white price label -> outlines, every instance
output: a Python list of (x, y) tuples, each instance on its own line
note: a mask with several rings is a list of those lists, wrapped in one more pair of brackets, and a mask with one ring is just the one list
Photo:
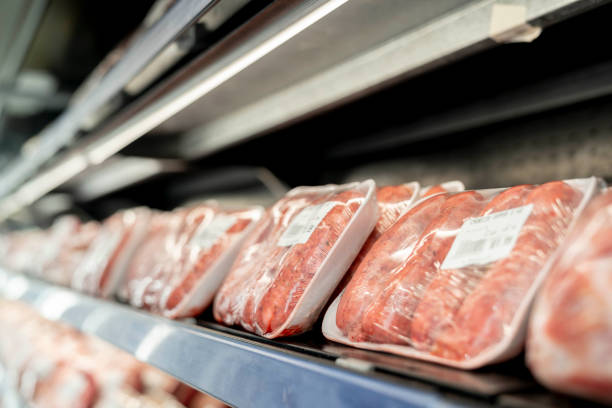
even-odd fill
[(325, 202), (325, 203), (304, 208), (297, 216), (296, 215), (278, 241), (278, 246), (290, 246), (307, 242), (310, 236), (322, 220), (332, 208), (338, 204), (337, 202)]
[(211, 222), (207, 224), (203, 224), (199, 227), (191, 240), (191, 245), (199, 247), (205, 250), (213, 246), (222, 235), (225, 234), (228, 229), (234, 225), (237, 219), (233, 216), (224, 215), (220, 214), (220, 215), (215, 216)]
[(473, 265), (484, 265), (506, 257), (510, 254), (515, 245), (516, 241), (525, 222), (531, 213), (533, 208), (531, 204), (480, 217), (472, 218), (463, 223), (440, 269), (455, 269)]

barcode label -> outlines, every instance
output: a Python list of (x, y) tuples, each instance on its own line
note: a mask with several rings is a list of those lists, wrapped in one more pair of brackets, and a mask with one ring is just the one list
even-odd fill
[(203, 224), (199, 227), (191, 240), (191, 245), (196, 246), (205, 250), (206, 250), (213, 246), (218, 240), (230, 227), (234, 225), (237, 219), (233, 216), (220, 214), (215, 216), (211, 222), (207, 224)]
[(305, 208), (297, 215), (293, 219), (288, 227), (277, 242), (278, 246), (290, 246), (307, 242), (313, 232), (322, 220), (333, 207), (339, 203), (335, 202), (327, 202), (322, 204), (310, 206)]
[(532, 204), (498, 212), (482, 217), (472, 218), (463, 223), (441, 267), (443, 269), (454, 269), (472, 265), (484, 265), (506, 257), (510, 254), (515, 245), (516, 241), (525, 222), (531, 213), (533, 206)]

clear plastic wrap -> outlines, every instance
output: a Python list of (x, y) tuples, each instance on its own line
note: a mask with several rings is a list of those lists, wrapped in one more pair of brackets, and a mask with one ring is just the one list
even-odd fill
[(46, 232), (47, 236), (36, 258), (32, 263), (32, 265), (21, 271), (37, 276), (42, 277), (46, 274), (47, 268), (58, 256), (65, 242), (69, 240), (71, 236), (76, 235), (80, 227), (80, 221), (76, 216), (66, 215), (56, 219), (50, 228)]
[(357, 256), (344, 276), (341, 282), (336, 288), (333, 295), (334, 298), (344, 289), (352, 277), (355, 271), (367, 253), (378, 238), (391, 226), (396, 222), (399, 217), (409, 209), (419, 197), (420, 189), (418, 182), (412, 182), (406, 184), (391, 186), (378, 187), (376, 193), (378, 209), (378, 220), (373, 230), (360, 250)]
[(330, 306), (323, 323), (323, 333), (329, 339), (359, 347), (385, 351), (470, 369), (511, 357), (520, 351), (524, 337), (527, 310), (539, 281), (545, 276), (550, 261), (574, 219), (596, 190), (596, 178), (546, 183), (540, 186), (524, 185), (511, 188), (438, 194), (427, 197), (415, 205), (378, 239), (361, 264), (346, 289)]
[(357, 269), (378, 238), (388, 229), (407, 211), (417, 202), (425, 197), (445, 192), (459, 192), (464, 190), (464, 185), (459, 181), (451, 181), (436, 185), (420, 188), (419, 182), (413, 182), (395, 186), (386, 186), (377, 188), (377, 199), (379, 216), (376, 225), (353, 262), (351, 266), (334, 292), (333, 299), (343, 290), (351, 279)]
[(62, 231), (67, 234), (60, 237), (56, 237), (57, 241), (53, 241), (47, 245), (59, 247), (53, 251), (54, 257), (46, 259), (45, 263), (41, 265), (42, 269), (41, 277), (45, 280), (64, 286), (69, 286), (72, 280), (73, 275), (78, 266), (83, 259), (89, 247), (99, 232), (100, 226), (99, 222), (91, 221), (84, 223), (77, 222), (76, 226), (72, 228)]
[(242, 243), (263, 213), (263, 208), (257, 207), (244, 210), (226, 211), (214, 206), (198, 206), (190, 210), (186, 216), (185, 225), (182, 234), (184, 244), (181, 248), (180, 261), (176, 265), (180, 268), (176, 272), (169, 274), (160, 293), (160, 311), (168, 317), (177, 318), (195, 316), (208, 307), (212, 301), (215, 293), (229, 271)]
[(183, 208), (168, 214), (157, 214), (153, 219), (152, 226), (147, 238), (132, 260), (126, 283), (128, 300), (135, 306), (143, 307), (171, 318), (193, 317), (203, 311), (212, 301), (214, 294), (224, 279), (246, 235), (263, 213), (263, 209), (259, 207), (233, 211), (223, 210), (213, 203), (208, 203), (190, 208)]
[(549, 387), (562, 392), (571, 393), (612, 404), (612, 190), (608, 190), (589, 205), (561, 248), (559, 257), (553, 265), (549, 274), (536, 298), (531, 316), (526, 351), (527, 363), (536, 378)]
[(144, 238), (148, 228), (151, 211), (143, 207), (118, 212), (105, 220), (99, 232), (74, 272), (71, 284), (72, 288), (89, 294), (107, 298), (114, 294), (123, 278), (129, 261)]
[(117, 294), (123, 301), (129, 301), (132, 305), (140, 308), (151, 309), (156, 308), (156, 304), (150, 296), (146, 296), (147, 287), (155, 283), (157, 279), (165, 274), (167, 269), (172, 267), (173, 254), (177, 252), (177, 248), (179, 244), (179, 237), (184, 221), (184, 211), (176, 210), (172, 212), (157, 212), (152, 214), (147, 231), (145, 239), (136, 250), (129, 263), (125, 278), (120, 287)]
[(269, 338), (298, 334), (308, 330), (316, 320), (324, 305), (358, 253), (377, 221), (377, 207), (374, 181), (368, 180), (360, 183), (295, 188), (268, 210), (247, 240), (229, 274), (215, 298), (214, 315), (217, 320), (229, 325), (239, 324), (248, 330)]
[(39, 259), (39, 256), (33, 257), (32, 254), (40, 254), (44, 246), (48, 240), (49, 232), (39, 229), (31, 229), (27, 230), (17, 231), (4, 235), (3, 254), (0, 258), (2, 265), (11, 270), (22, 272), (31, 272), (36, 269), (36, 263)]

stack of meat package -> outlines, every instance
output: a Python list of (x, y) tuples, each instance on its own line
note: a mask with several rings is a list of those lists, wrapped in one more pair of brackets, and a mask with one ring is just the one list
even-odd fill
[(540, 281), (544, 278), (557, 250), (575, 219), (597, 188), (596, 179), (580, 179), (547, 183), (542, 185), (522, 185), (511, 188), (436, 194), (422, 199), (401, 217), (376, 240), (360, 262), (347, 286), (327, 310), (323, 325), (323, 334), (329, 339), (362, 348), (385, 351), (462, 368), (475, 368), (515, 356), (523, 346), (528, 310)]
[[(8, 373), (10, 382), (31, 405), (38, 407), (79, 407), (84, 408), (95, 407), (182, 407), (186, 405), (193, 408), (207, 406), (202, 402), (213, 398), (205, 398), (196, 391), (173, 378), (98, 340), (86, 336), (69, 327), (43, 319), (32, 309), (18, 302), (0, 301), (0, 360)], [(219, 407), (224, 405), (215, 400), (218, 405), (207, 405)]]

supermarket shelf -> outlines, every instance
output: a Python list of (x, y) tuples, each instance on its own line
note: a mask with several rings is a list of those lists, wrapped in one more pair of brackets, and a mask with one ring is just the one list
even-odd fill
[[(378, 89), (382, 87), (502, 42), (524, 40), (530, 35), (535, 37), (541, 28), (603, 3), (599, 0), (528, 0), (513, 2), (511, 6), (493, 0), (389, 1), (382, 6), (375, 0), (312, 0), (274, 2), (237, 30), (119, 114), (108, 126), (88, 136), (82, 144), (56, 160), (55, 164), (36, 176), (0, 202), (0, 221), (92, 166), (102, 162), (147, 133), (157, 134), (158, 139), (147, 140), (146, 144), (153, 154), (190, 159), (202, 157)], [(500, 8), (511, 7), (516, 19), (497, 24)]]
[(407, 406), (457, 406), (461, 405), (433, 391), (432, 387), (383, 380), (381, 376), (374, 376), (343, 368), (330, 360), (291, 351), (205, 328), (166, 320), (133, 310), (124, 306), (91, 298), (37, 281), (3, 271), (0, 274), (0, 287), (4, 289), (5, 297), (26, 302), (33, 306), (46, 318), (59, 320), (120, 347), (142, 361), (153, 365), (189, 384), (235, 406), (277, 406), (281, 404), (296, 407), (329, 406), (375, 406), (384, 407)]
[(214, 323), (210, 315), (179, 321), (172, 321), (116, 303), (87, 296), (0, 268), (0, 297), (24, 302), (32, 306), (45, 318), (63, 322), (121, 348), (144, 362), (155, 366), (185, 382), (234, 406), (279, 406), (310, 407), (315, 405), (346, 407), (369, 406), (385, 407), (408, 406), (502, 406), (513, 408), (529, 406), (552, 407), (581, 405), (584, 401), (550, 393), (535, 383), (521, 358), (475, 371), (464, 371), (387, 354), (352, 348), (326, 340), (316, 330), (302, 336), (270, 340), (236, 329)]

